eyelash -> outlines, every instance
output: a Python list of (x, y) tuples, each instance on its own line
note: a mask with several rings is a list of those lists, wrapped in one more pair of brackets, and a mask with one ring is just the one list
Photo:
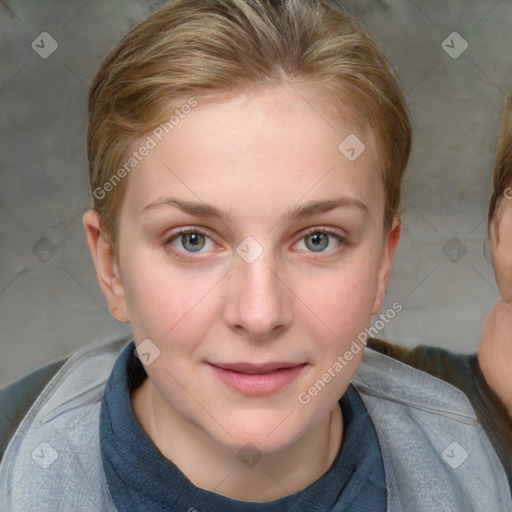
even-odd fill
[[(174, 233), (165, 239), (163, 243), (164, 247), (171, 251), (176, 258), (190, 261), (191, 256), (184, 256), (184, 254), (192, 255), (195, 253), (188, 253), (172, 248), (172, 242), (185, 234), (199, 234), (212, 240), (208, 233), (200, 228), (196, 227), (189, 227), (185, 228), (180, 228), (178, 232)], [(326, 252), (331, 256), (336, 255), (342, 252), (349, 244), (347, 239), (334, 231), (327, 228), (312, 227), (307, 229), (302, 235), (299, 241), (300, 241), (309, 236), (320, 233), (325, 234), (334, 238), (340, 243), (340, 248)], [(313, 255), (318, 254), (318, 255), (325, 254), (322, 252), (316, 253), (312, 251), (308, 251)], [(312, 259), (319, 259), (317, 256)]]

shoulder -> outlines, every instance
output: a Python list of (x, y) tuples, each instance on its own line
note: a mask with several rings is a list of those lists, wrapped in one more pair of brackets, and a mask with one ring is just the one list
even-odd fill
[(437, 347), (421, 345), (414, 348), (410, 348), (394, 344), (375, 338), (370, 338), (368, 342), (368, 348), (444, 381), (461, 390), (469, 400), (481, 425), (489, 438), (507, 473), (509, 483), (512, 489), (512, 422), (504, 406), (487, 383), (478, 363), (478, 358), (476, 354), (461, 354)]
[[(405, 495), (412, 509), (420, 510), (422, 499), (428, 500), (435, 497), (436, 503), (450, 510), (458, 510), (457, 505), (471, 497), (476, 505), (471, 510), (487, 510), (490, 502), (493, 508), (499, 493), (502, 503), (510, 503), (510, 498), (505, 471), (491, 442), (482, 429), (477, 413), (466, 395), (457, 387), (407, 363), (411, 355), (409, 350), (403, 347), (396, 349), (390, 345), (381, 345), (381, 351), (375, 349), (374, 343), (367, 347), (361, 364), (352, 381), (362, 398), (378, 437), (390, 490), (400, 499)], [(463, 470), (452, 471), (455, 456), (460, 458), (460, 463), (464, 463)], [(423, 497), (415, 491), (423, 488), (425, 480), (430, 483)], [(389, 354), (401, 354), (401, 361)], [(435, 496), (428, 490), (436, 488)], [(460, 364), (465, 367), (464, 358)]]
[(458, 353), (435, 346), (419, 345), (413, 348), (406, 347), (376, 338), (370, 338), (368, 341), (368, 347), (378, 352), (452, 384), (465, 392), (473, 390), (476, 385), (476, 378), (479, 372), (477, 354), (470, 354)]
[(1, 435), (2, 458), (0, 462), (0, 496), (4, 497), (3, 505), (9, 510), (35, 510), (40, 503), (45, 503), (48, 510), (84, 510), (84, 503), (94, 503), (94, 510), (114, 510), (102, 471), (99, 444), (99, 417), (106, 384), (119, 355), (132, 338), (100, 339), (75, 352), (69, 357), (46, 366), (1, 390), (2, 409), (4, 404), (10, 404), (6, 414), (0, 414), (5, 421)]
[(63, 365), (67, 358), (64, 358), (39, 368), (10, 384), (0, 389), (0, 461), (2, 458), (6, 447), (21, 421), (36, 399), (48, 383)]
[(406, 347), (376, 338), (370, 338), (367, 345), (371, 350), (389, 357), (406, 365), (448, 383), (462, 391), (471, 403), (481, 422), (486, 410), (491, 404), (495, 409), (499, 407), (491, 390), (487, 385), (479, 367), (477, 354), (470, 354), (458, 353), (435, 346), (419, 345), (413, 348)]
[[(470, 423), (476, 422), (473, 409), (465, 393), (464, 386), (455, 384), (453, 374), (451, 379), (443, 378), (444, 367), (450, 368), (463, 382), (470, 382), (470, 368), (467, 364), (467, 359), (454, 357), (457, 364), (449, 363), (450, 354), (437, 354), (435, 347), (420, 346), (415, 349), (411, 349), (373, 338), (368, 344), (361, 364), (354, 378), (354, 382), (365, 388), (375, 396), (411, 405), (415, 404), (421, 407), (425, 405), (433, 410), (450, 409), (457, 415), (472, 417)], [(455, 369), (458, 363), (460, 368)]]
[[(102, 396), (104, 386), (117, 357), (130, 338), (118, 338), (107, 340), (103, 339), (92, 343), (74, 353), (70, 356), (48, 364), (30, 373), (0, 390), (0, 462), (4, 456), (6, 450), (22, 421), (26, 417), (30, 410), (37, 407), (38, 415), (46, 419), (50, 418), (84, 403), (90, 403)], [(47, 393), (43, 390), (47, 387), (51, 388)]]

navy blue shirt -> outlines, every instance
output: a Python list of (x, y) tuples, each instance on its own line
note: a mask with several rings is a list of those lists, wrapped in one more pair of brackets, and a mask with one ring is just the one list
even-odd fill
[(126, 347), (117, 360), (107, 384), (100, 412), (100, 445), (104, 472), (113, 501), (119, 512), (163, 512), (167, 511), (192, 512), (340, 512), (344, 511), (373, 512), (386, 511), (387, 496), (384, 469), (376, 432), (357, 390), (351, 384), (339, 402), (344, 420), (344, 437), (341, 449), (331, 467), (321, 478), (301, 491), (276, 500), (264, 502), (248, 502), (230, 498), (195, 486), (174, 463), (164, 457), (144, 431), (135, 416), (130, 402), (130, 393), (140, 385), (147, 376), (143, 366), (134, 353), (135, 347), (133, 342)]

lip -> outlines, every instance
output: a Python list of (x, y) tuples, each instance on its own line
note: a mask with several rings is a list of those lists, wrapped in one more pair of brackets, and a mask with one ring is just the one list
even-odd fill
[(297, 378), (307, 364), (302, 362), (302, 364), (281, 362), (268, 363), (255, 365), (248, 363), (208, 363), (222, 382), (231, 388), (243, 394), (251, 396), (266, 395), (274, 393), (284, 388)]

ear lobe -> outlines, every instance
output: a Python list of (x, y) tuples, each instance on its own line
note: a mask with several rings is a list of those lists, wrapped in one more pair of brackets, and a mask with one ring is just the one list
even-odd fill
[(392, 225), (390, 230), (386, 237), (386, 243), (385, 243), (382, 255), (378, 278), (377, 289), (375, 300), (371, 314), (374, 315), (380, 310), (385, 299), (386, 291), (391, 271), (394, 254), (400, 238), (401, 230), (401, 221), (399, 217), (395, 215), (393, 219)]
[(100, 287), (107, 301), (112, 314), (119, 322), (129, 322), (129, 316), (126, 304), (124, 285), (121, 276), (119, 267), (112, 246), (106, 238), (101, 224), (101, 220), (97, 212), (91, 209), (84, 214), (82, 220), (86, 232), (88, 245), (93, 259)]

